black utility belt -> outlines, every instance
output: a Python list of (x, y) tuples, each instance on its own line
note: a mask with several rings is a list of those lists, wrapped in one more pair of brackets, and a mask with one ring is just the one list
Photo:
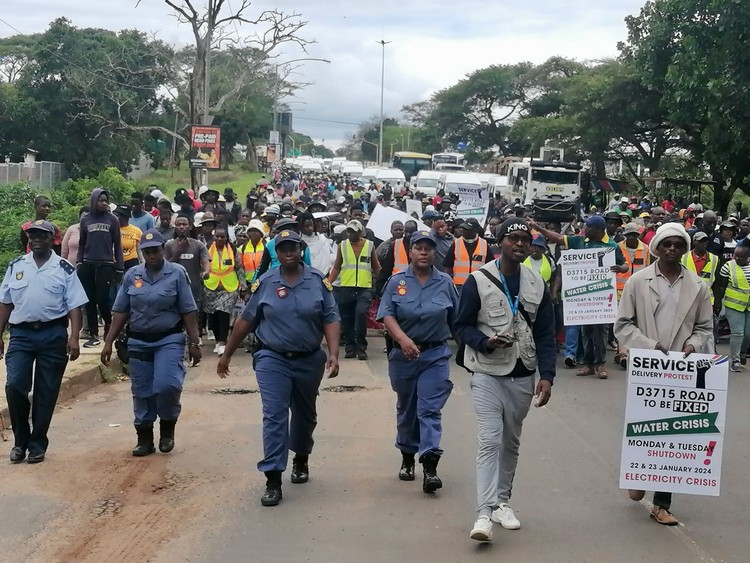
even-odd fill
[(69, 317), (65, 316), (51, 321), (38, 321), (26, 322), (13, 324), (9, 325), (14, 328), (33, 329), (35, 330), (49, 328), (56, 326), (63, 326), (67, 327)]
[(294, 351), (282, 352), (269, 347), (258, 340), (258, 344), (257, 351), (264, 350), (268, 350), (273, 352), (287, 359), (292, 360), (300, 359), (308, 357), (318, 352), (319, 348), (313, 351)]
[(165, 331), (157, 332), (142, 332), (134, 331), (129, 328), (126, 328), (126, 334), (128, 338), (131, 338), (145, 342), (151, 343), (156, 342), (168, 336), (183, 332), (184, 328), (182, 322)]
[[(440, 347), (445, 345), (445, 341), (434, 341), (430, 342), (415, 342), (416, 347), (421, 351), (427, 350)], [(394, 348), (401, 349), (399, 343), (394, 340), (393, 345)]]

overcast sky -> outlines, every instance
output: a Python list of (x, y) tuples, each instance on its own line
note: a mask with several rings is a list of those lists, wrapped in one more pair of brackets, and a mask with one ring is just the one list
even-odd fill
[[(280, 55), (279, 62), (305, 56), (329, 59), (332, 63), (306, 62), (299, 70), (299, 80), (316, 82), (293, 99), (294, 129), (335, 148), (356, 129), (356, 124), (378, 114), (380, 101), (381, 39), (392, 42), (385, 47), (385, 115), (399, 118), (402, 105), (427, 99), (432, 92), (452, 85), (471, 71), (494, 64), (510, 64), (522, 61), (538, 63), (557, 55), (586, 61), (616, 55), (616, 43), (626, 37), (625, 16), (638, 13), (645, 0), (390, 0), (368, 3), (348, 0), (282, 1), (256, 0), (250, 9), (251, 16), (271, 7), (300, 13), (308, 23), (302, 34), (318, 42), (308, 47), (308, 55), (288, 46)], [(0, 17), (24, 33), (43, 32), (51, 20), (64, 15), (79, 27), (100, 27), (110, 29), (136, 28), (153, 33), (165, 41), (181, 45), (191, 42), (192, 34), (187, 26), (178, 24), (164, 0), (143, 0), (136, 9), (136, 0), (3, 0)], [(13, 36), (16, 32), (0, 22), (0, 36)], [(241, 0), (229, 0), (229, 5), (237, 7)], [(239, 26), (239, 32), (250, 31), (249, 26)]]

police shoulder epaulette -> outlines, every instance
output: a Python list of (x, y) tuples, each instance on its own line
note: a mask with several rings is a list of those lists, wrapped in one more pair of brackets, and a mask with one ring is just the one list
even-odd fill
[(11, 267), (22, 259), (25, 256), (18, 256), (10, 261), (8, 265), (9, 269)]
[(251, 293), (255, 293), (258, 288), (260, 284), (260, 280), (258, 279), (252, 283), (250, 289)]
[(65, 272), (69, 275), (72, 275), (76, 271), (74, 266), (68, 261), (65, 259), (61, 258), (60, 261), (60, 265)]

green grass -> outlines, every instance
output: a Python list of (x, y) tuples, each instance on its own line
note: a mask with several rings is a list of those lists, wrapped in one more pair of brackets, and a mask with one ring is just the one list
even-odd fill
[[(225, 188), (230, 187), (240, 196), (239, 200), (244, 202), (244, 198), (262, 174), (243, 171), (237, 166), (231, 166), (229, 170), (208, 171), (209, 186), (215, 188), (222, 194)], [(137, 186), (145, 188), (152, 184), (157, 185), (162, 192), (169, 197), (172, 198), (177, 188), (190, 188), (190, 170), (184, 163), (180, 170), (158, 170), (147, 176), (136, 181)]]

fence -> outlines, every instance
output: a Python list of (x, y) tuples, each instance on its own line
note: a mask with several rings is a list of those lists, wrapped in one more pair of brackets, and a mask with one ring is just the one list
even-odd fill
[(23, 181), (27, 181), (36, 186), (43, 188), (51, 188), (68, 177), (62, 163), (57, 162), (41, 161), (33, 163), (33, 166), (28, 166), (24, 163), (0, 163), (0, 185), (4, 185), (11, 184)]

